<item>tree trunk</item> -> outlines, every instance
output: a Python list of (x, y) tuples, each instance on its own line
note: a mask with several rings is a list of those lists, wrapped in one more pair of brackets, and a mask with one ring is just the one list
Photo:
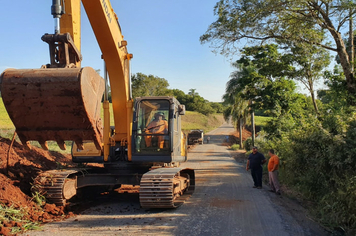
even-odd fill
[(240, 149), (243, 149), (243, 142), (242, 135), (243, 131), (242, 133), (243, 129), (243, 118), (240, 118), (239, 125), (239, 141)]
[(350, 49), (350, 53), (349, 58), (351, 66), (351, 70), (354, 74), (354, 58), (355, 54), (354, 45), (353, 28), (353, 22), (352, 11), (350, 8), (350, 12), (349, 29), (349, 35)]
[[(340, 59), (340, 62), (342, 67), (346, 78), (347, 88), (348, 91), (351, 98), (352, 96), (356, 94), (355, 84), (355, 80), (350, 61), (344, 42), (343, 42), (341, 34), (335, 31), (331, 31), (332, 36), (333, 36), (337, 46), (337, 52)], [(356, 103), (353, 101), (348, 101), (352, 104)]]
[(252, 144), (254, 147), (255, 143), (255, 122), (254, 113), (252, 110), (251, 115), (251, 119), (252, 133)]
[(314, 108), (316, 112), (316, 114), (319, 114), (318, 107), (316, 102), (314, 89), (313, 87), (313, 83), (312, 79), (308, 79), (309, 87), (309, 89), (311, 96)]
[(314, 108), (316, 112), (316, 114), (320, 114), (319, 113), (316, 101), (314, 91), (311, 91), (312, 100), (313, 102)]

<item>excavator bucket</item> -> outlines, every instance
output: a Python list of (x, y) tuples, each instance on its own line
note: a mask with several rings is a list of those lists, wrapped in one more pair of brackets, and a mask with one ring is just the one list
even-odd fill
[(2, 98), (7, 111), (16, 129), (16, 131), (22, 143), (30, 148), (28, 141), (35, 140), (39, 142), (44, 149), (48, 150), (47, 140), (55, 140), (61, 149), (66, 150), (64, 140), (71, 140), (75, 142), (79, 149), (83, 149), (83, 140), (89, 140), (93, 141), (97, 149), (100, 150), (102, 141), (102, 125), (100, 116), (101, 108), (101, 101), (105, 85), (104, 79), (101, 78), (95, 70), (89, 67), (82, 68), (60, 68), (38, 69), (8, 69), (3, 72), (0, 78), (0, 85)]

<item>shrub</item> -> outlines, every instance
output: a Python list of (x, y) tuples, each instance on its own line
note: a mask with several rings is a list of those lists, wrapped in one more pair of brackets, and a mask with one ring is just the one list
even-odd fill
[(356, 117), (348, 115), (341, 116), (337, 116), (319, 120), (315, 117), (310, 116), (302, 119), (295, 123), (293, 127), (290, 126), (289, 132), (280, 132), (281, 137), (273, 139), (270, 135), (268, 140), (259, 139), (258, 142), (259, 149), (268, 147), (275, 148), (281, 160), (280, 177), (281, 181), (289, 187), (298, 191), (304, 198), (313, 202), (315, 207), (314, 211), (316, 218), (329, 227), (333, 228), (338, 227), (350, 231), (356, 229), (356, 206), (354, 203), (356, 200), (356, 175), (354, 170), (356, 169), (356, 129)]
[(239, 150), (240, 149), (240, 145), (238, 144), (233, 144), (231, 147), (232, 150)]

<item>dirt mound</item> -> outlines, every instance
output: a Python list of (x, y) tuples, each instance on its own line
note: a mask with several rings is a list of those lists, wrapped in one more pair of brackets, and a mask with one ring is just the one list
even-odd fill
[[(243, 129), (242, 132), (242, 140), (244, 141), (249, 138), (252, 137), (252, 133), (248, 130), (247, 129)], [(229, 135), (232, 136), (236, 138), (237, 142), (234, 143), (238, 143), (238, 141), (240, 134), (239, 136), (239, 131), (235, 131), (231, 134)]]
[[(239, 143), (239, 139), (240, 135), (238, 130), (237, 132), (236, 129), (234, 132), (230, 133), (227, 140), (224, 141), (222, 145), (227, 146), (232, 146), (233, 144), (237, 144)], [(248, 130), (247, 129), (243, 129), (242, 134), (242, 140), (244, 141), (249, 138), (252, 137), (252, 133)]]
[[(71, 162), (70, 155), (63, 155), (56, 152), (47, 151), (34, 147), (30, 150), (26, 150), (23, 145), (16, 142), (15, 141), (8, 156), (8, 153), (11, 142), (11, 140), (0, 137), (0, 201), (1, 207), (10, 207), (24, 211), (24, 216), (23, 220), (34, 222), (47, 222), (62, 219), (74, 214), (70, 212), (65, 212), (64, 207), (58, 207), (53, 204), (46, 204), (42, 206), (37, 205), (33, 200), (31, 196), (31, 184), (33, 183), (33, 179), (37, 176), (39, 172), (54, 169), (59, 165), (66, 165)], [(11, 235), (10, 227), (17, 227), (22, 229), (21, 223), (2, 219), (0, 221), (0, 235)]]

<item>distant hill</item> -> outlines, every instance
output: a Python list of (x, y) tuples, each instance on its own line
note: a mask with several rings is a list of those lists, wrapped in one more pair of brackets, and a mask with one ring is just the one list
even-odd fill
[(182, 118), (182, 130), (185, 132), (189, 132), (189, 130), (196, 129), (200, 129), (204, 130), (204, 134), (220, 126), (225, 122), (222, 114), (214, 114), (206, 116), (198, 112), (186, 111), (186, 113)]

